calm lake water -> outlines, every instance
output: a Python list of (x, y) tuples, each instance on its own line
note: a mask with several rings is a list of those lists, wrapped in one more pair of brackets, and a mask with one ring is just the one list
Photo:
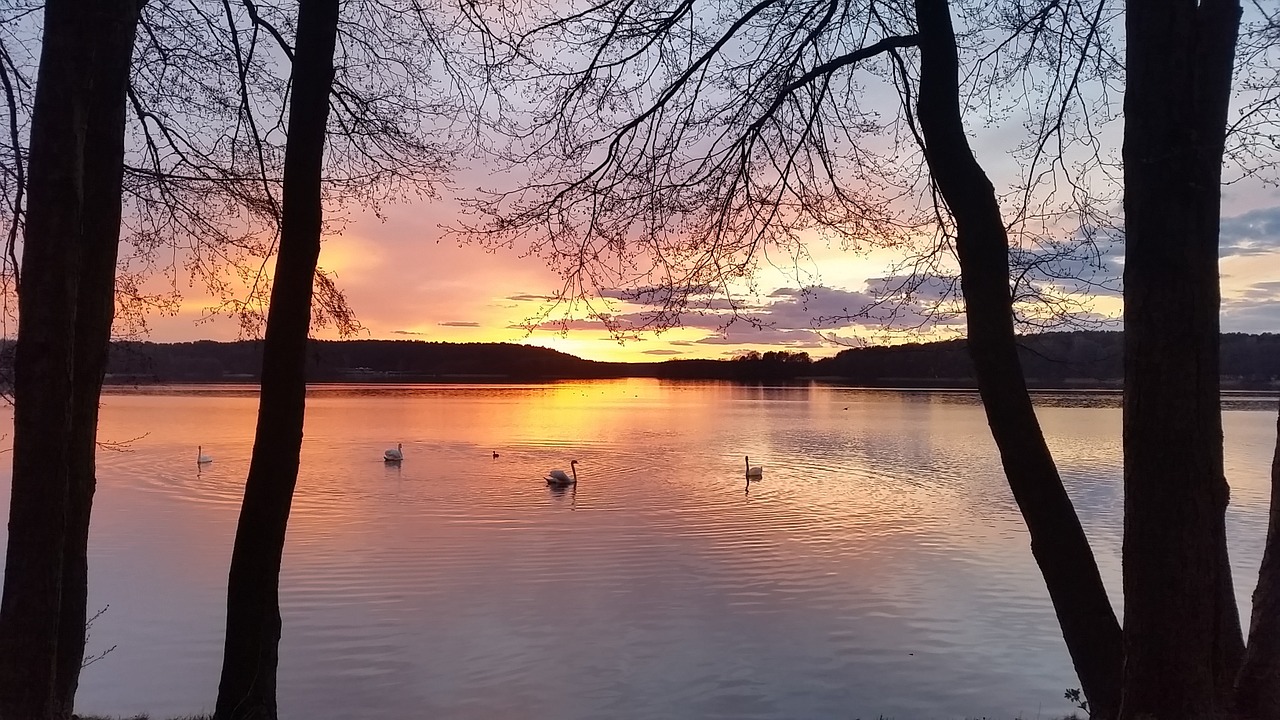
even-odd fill
[[(1072, 710), (1061, 694), (1076, 681), (976, 398), (968, 393), (872, 391), (823, 386), (771, 387), (631, 380), (524, 386), (327, 386), (312, 389), (299, 482), (284, 560), (280, 705), (284, 718), (584, 719), (589, 718), (875, 718), (1048, 717)], [(254, 388), (204, 386), (114, 391), (103, 400), (101, 438), (128, 444), (128, 452), (103, 451), (91, 543), (90, 605), (110, 608), (92, 627), (89, 650), (117, 649), (84, 671), (77, 707), (84, 712), (167, 716), (212, 710), (219, 675), (225, 579), (257, 407)], [(1114, 595), (1118, 599), (1121, 516), (1120, 414), (1116, 395), (1047, 394), (1038, 397), (1041, 419)], [(1238, 594), (1243, 604), (1252, 590), (1265, 529), (1267, 477), (1275, 430), (1274, 402), (1242, 396), (1225, 402), (1227, 472), (1233, 488), (1229, 520)], [(580, 459), (577, 488), (552, 491), (541, 477)], [(763, 480), (744, 485), (743, 455), (764, 466)], [(382, 450), (404, 443), (403, 465), (384, 466)], [(197, 469), (197, 444), (216, 461)]]

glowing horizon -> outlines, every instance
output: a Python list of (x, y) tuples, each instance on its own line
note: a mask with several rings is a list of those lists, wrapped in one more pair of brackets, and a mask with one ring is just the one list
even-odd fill
[[(909, 331), (886, 330), (884, 317), (858, 318), (844, 322), (820, 323), (818, 317), (859, 312), (896, 257), (889, 250), (858, 254), (811, 243), (812, 257), (801, 267), (766, 264), (750, 286), (736, 289), (745, 315), (762, 323), (761, 328), (742, 320), (723, 328), (727, 316), (710, 312), (683, 316), (684, 325), (660, 333), (642, 332), (620, 344), (600, 323), (588, 320), (580, 308), (563, 331), (553, 322), (530, 331), (527, 326), (541, 317), (562, 281), (536, 257), (522, 257), (517, 250), (493, 252), (446, 238), (442, 227), (454, 218), (449, 202), (403, 205), (385, 209), (383, 218), (356, 215), (340, 234), (325, 240), (320, 259), (321, 267), (334, 274), (364, 330), (352, 339), (410, 339), (447, 342), (502, 342), (547, 347), (591, 360), (640, 362), (679, 358), (727, 358), (749, 351), (786, 350), (807, 352), (815, 358), (834, 354), (851, 345), (944, 339), (963, 336), (962, 316), (911, 333), (914, 317), (896, 321)], [(1222, 270), (1224, 331), (1263, 332), (1280, 328), (1280, 287), (1272, 271), (1280, 257), (1280, 193), (1260, 187), (1224, 197)], [(184, 297), (176, 314), (148, 316), (149, 331), (143, 339), (159, 342), (244, 339), (235, 319), (207, 315), (213, 300), (203, 288), (179, 286)], [(1086, 293), (1090, 312), (1113, 318), (1120, 316), (1120, 298), (1112, 291)], [(612, 311), (641, 314), (645, 305), (613, 299)], [(1112, 258), (1107, 273), (1118, 279), (1123, 258)], [(317, 331), (315, 337), (337, 339), (331, 327)], [(564, 317), (558, 308), (547, 317), (554, 321)]]

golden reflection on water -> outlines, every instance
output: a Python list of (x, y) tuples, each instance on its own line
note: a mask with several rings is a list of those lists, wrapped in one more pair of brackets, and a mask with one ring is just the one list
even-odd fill
[[(939, 717), (1067, 714), (1061, 689), (1076, 685), (982, 414), (973, 393), (856, 390), (822, 385), (779, 387), (626, 380), (535, 385), (318, 386), (309, 393), (306, 437), (284, 564), (281, 694), (285, 717), (772, 718), (857, 716)], [(79, 707), (85, 711), (166, 716), (210, 709), (216, 688), (226, 570), (257, 410), (252, 387), (115, 388), (103, 401), (102, 438), (129, 442), (128, 452), (103, 452), (92, 539), (91, 604), (111, 606), (90, 639), (119, 649), (84, 673)], [(1118, 396), (1057, 392), (1037, 396), (1041, 420), (1113, 592), (1119, 591), (1120, 460)], [(1275, 426), (1270, 401), (1240, 395), (1226, 400), (1227, 472), (1234, 488), (1230, 519), (1239, 597), (1248, 598), (1265, 524), (1266, 474)], [(579, 484), (565, 491), (546, 487), (543, 476), (578, 458)], [(763, 478), (747, 485), (742, 457), (764, 466)], [(382, 451), (403, 443), (405, 461), (387, 465)], [(215, 461), (197, 468), (197, 444)]]

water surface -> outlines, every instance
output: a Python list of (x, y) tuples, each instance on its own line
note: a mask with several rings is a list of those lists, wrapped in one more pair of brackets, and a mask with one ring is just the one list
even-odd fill
[[(772, 387), (631, 380), (524, 386), (323, 386), (309, 396), (306, 440), (284, 562), (280, 701), (284, 718), (636, 718), (1035, 718), (1070, 712), (1061, 692), (1077, 684), (977, 401), (970, 393), (857, 390), (824, 386)], [(166, 716), (212, 710), (219, 671), (226, 570), (256, 418), (253, 388), (202, 386), (115, 390), (103, 400), (101, 438), (127, 444), (127, 452), (103, 451), (91, 543), (91, 606), (111, 608), (91, 627), (90, 650), (117, 649), (84, 671), (77, 707), (85, 712)], [(1118, 397), (1084, 393), (1039, 395), (1041, 419), (1114, 595), (1118, 599), (1121, 496)], [(1272, 402), (1241, 395), (1226, 402), (1227, 471), (1233, 487), (1230, 521), (1238, 596), (1246, 601), (1260, 558), (1275, 415)], [(541, 476), (578, 458), (580, 484), (564, 492), (547, 488)], [(764, 479), (745, 485), (743, 455), (764, 466)], [(404, 444), (402, 465), (384, 465), (382, 450)], [(197, 444), (216, 461), (197, 469)]]

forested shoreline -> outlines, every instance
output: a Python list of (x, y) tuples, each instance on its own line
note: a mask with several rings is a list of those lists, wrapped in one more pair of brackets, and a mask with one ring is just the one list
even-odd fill
[[(668, 360), (656, 362), (597, 362), (546, 348), (506, 343), (456, 343), (390, 340), (309, 341), (307, 375), (310, 382), (346, 382), (521, 381), (639, 377), (670, 379), (721, 379), (750, 381), (827, 378), (874, 386), (910, 384), (920, 386), (971, 387), (974, 375), (964, 339), (935, 342), (845, 349), (834, 357), (811, 360), (807, 354), (782, 351), (745, 355), (723, 360)], [(128, 384), (203, 382), (257, 382), (260, 372), (261, 346), (258, 341), (217, 342), (202, 341), (178, 343), (119, 342), (112, 344), (107, 383)], [(1123, 373), (1122, 336), (1119, 332), (1078, 331), (1024, 336), (1020, 339), (1021, 356), (1030, 385), (1042, 387), (1118, 387)], [(1223, 334), (1221, 347), (1222, 375), (1226, 387), (1262, 389), (1274, 386), (1280, 378), (1280, 334)]]

